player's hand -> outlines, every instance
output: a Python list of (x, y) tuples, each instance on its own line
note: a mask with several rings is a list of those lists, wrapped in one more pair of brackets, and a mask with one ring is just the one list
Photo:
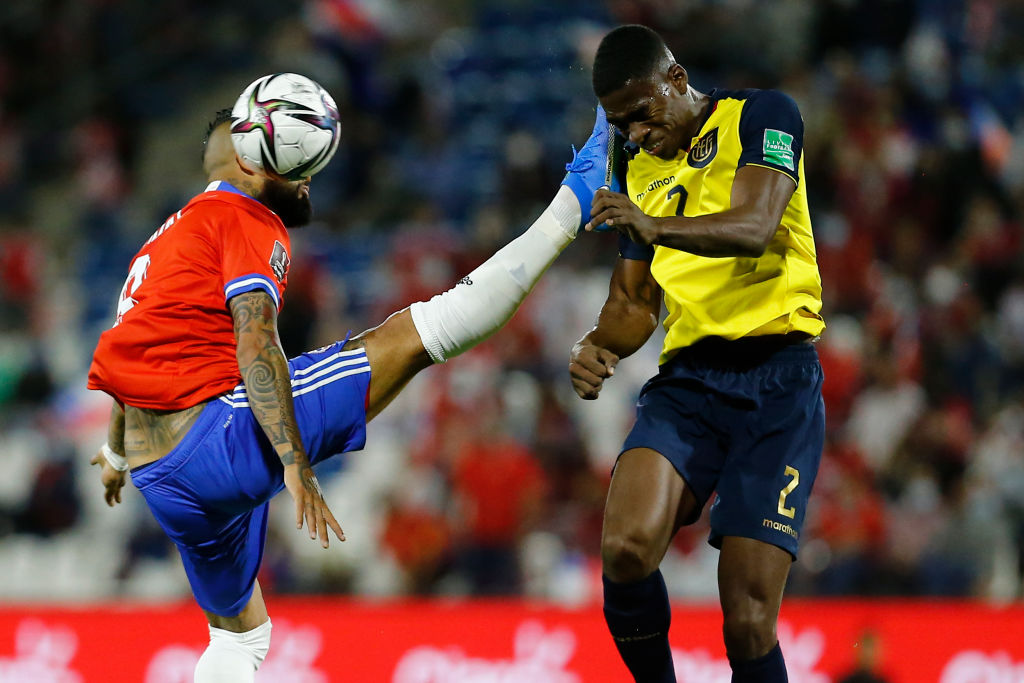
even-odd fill
[(329, 548), (328, 527), (332, 530), (340, 541), (345, 541), (344, 532), (328, 507), (314, 472), (308, 463), (294, 463), (284, 467), (284, 482), (295, 503), (297, 529), (301, 529), (305, 521), (311, 540), (318, 537), (323, 548)]
[(644, 213), (624, 194), (612, 192), (607, 189), (599, 189), (594, 196), (590, 212), (591, 218), (584, 228), (590, 231), (603, 224), (615, 229), (630, 238), (633, 242), (646, 246), (654, 244), (658, 236), (658, 226), (654, 219)]
[(615, 367), (619, 360), (618, 356), (610, 351), (592, 344), (578, 342), (572, 349), (570, 357), (569, 370), (573, 388), (580, 397), (587, 400), (592, 400), (597, 398), (602, 387), (604, 380), (614, 374)]
[(105, 489), (104, 496), (107, 504), (112, 507), (116, 504), (121, 503), (121, 489), (125, 486), (126, 473), (117, 470), (112, 467), (104, 456), (101, 449), (90, 460), (90, 465), (99, 465), (101, 468), (101, 482)]

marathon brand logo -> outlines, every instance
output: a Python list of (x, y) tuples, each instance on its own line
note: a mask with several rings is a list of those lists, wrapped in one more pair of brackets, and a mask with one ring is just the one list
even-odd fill
[(704, 168), (713, 160), (717, 153), (718, 149), (717, 141), (718, 127), (716, 127), (697, 140), (691, 147), (687, 159), (687, 164), (693, 168)]
[(676, 177), (674, 174), (666, 178), (657, 179), (651, 182), (645, 190), (636, 195), (636, 203), (639, 203), (648, 193), (660, 188), (670, 186), (675, 181)]
[(274, 248), (269, 263), (279, 283), (283, 282), (287, 274), (290, 264), (290, 258), (283, 244), (279, 241), (275, 241)]
[(768, 528), (788, 534), (794, 538), (798, 538), (798, 533), (792, 526), (774, 521), (764, 517), (763, 522), (763, 526)]

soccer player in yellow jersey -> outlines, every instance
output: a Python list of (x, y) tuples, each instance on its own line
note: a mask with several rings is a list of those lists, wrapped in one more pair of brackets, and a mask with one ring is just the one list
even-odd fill
[(607, 498), (602, 543), (606, 619), (621, 656), (637, 682), (676, 681), (667, 637), (671, 611), (659, 565), (679, 526), (694, 522), (713, 493), (710, 543), (720, 550), (718, 575), (725, 644), (735, 681), (779, 682), (788, 680), (775, 625), (789, 568), (796, 555), (808, 495), (817, 473), (824, 437), (823, 377), (813, 341), (822, 330), (820, 284), (809, 218), (802, 155), (803, 122), (794, 102), (784, 94), (767, 90), (697, 92), (658, 34), (643, 26), (622, 26), (604, 37), (594, 60), (593, 86), (610, 123), (639, 150), (628, 163), (624, 194), (602, 189), (594, 196), (588, 230), (606, 226), (620, 232), (620, 251), (607, 298), (595, 326), (571, 350), (570, 375), (577, 394), (593, 400), (619, 361), (637, 350), (654, 332), (665, 299), (667, 332), (657, 375), (648, 381), (639, 396), (636, 422), (617, 461)]

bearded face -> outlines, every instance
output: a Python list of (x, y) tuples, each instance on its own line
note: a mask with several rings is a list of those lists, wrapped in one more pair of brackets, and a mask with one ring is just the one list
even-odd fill
[(278, 215), (284, 225), (288, 228), (297, 228), (308, 224), (312, 216), (312, 206), (309, 194), (309, 179), (294, 182), (275, 179), (268, 179), (257, 199)]

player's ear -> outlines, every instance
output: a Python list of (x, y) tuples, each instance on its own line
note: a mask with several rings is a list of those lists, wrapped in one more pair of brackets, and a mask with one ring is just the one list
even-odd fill
[(667, 74), (669, 80), (675, 87), (680, 95), (685, 95), (688, 91), (688, 75), (684, 67), (677, 63), (673, 63), (669, 68)]
[(252, 176), (256, 175), (256, 171), (253, 170), (248, 167), (236, 153), (234, 156), (234, 161), (237, 167), (246, 175)]

